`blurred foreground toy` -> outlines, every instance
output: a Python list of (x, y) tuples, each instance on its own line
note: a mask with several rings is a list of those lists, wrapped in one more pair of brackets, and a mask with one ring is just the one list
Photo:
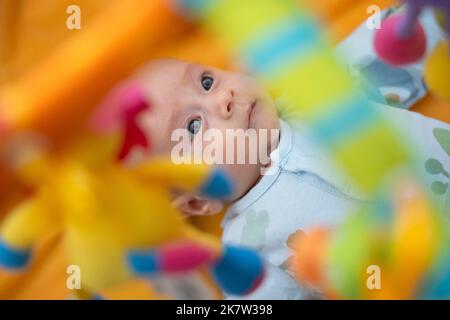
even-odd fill
[(402, 142), (396, 130), (378, 109), (366, 99), (338, 59), (332, 54), (332, 50), (315, 19), (302, 4), (302, 1), (250, 0), (243, 2), (238, 0), (220, 1), (185, 1), (178, 1), (187, 11), (202, 17), (208, 28), (214, 30), (218, 36), (223, 37), (241, 58), (250, 71), (261, 78), (271, 91), (283, 96), (286, 104), (295, 109), (294, 117), (306, 125), (313, 138), (318, 141), (348, 176), (352, 178), (358, 188), (369, 194), (377, 189), (379, 184), (392, 169), (411, 163), (411, 152)]
[(425, 80), (431, 92), (440, 97), (450, 101), (450, 83), (449, 79), (450, 63), (450, 52), (448, 48), (448, 41), (450, 38), (450, 2), (438, 0), (404, 0), (407, 4), (407, 9), (405, 15), (395, 15), (388, 18), (384, 21), (380, 30), (376, 33), (374, 41), (375, 49), (379, 57), (391, 65), (398, 66), (417, 62), (425, 56), (427, 42), (425, 32), (418, 18), (425, 7), (430, 6), (434, 8), (442, 20), (442, 26), (447, 35), (447, 41), (442, 41), (427, 60), (425, 68)]
[[(149, 51), (158, 50), (182, 35), (188, 24), (177, 17), (166, 0), (118, 0), (106, 8), (93, 23), (66, 41), (50, 56), (24, 76), (0, 89), (0, 155), (9, 157), (9, 172), (0, 171), (13, 177), (8, 180), (0, 179), (4, 187), (16, 180), (29, 191), (27, 198), (12, 208), (3, 222), (0, 234), (0, 264), (7, 269), (19, 270), (28, 263), (33, 245), (41, 236), (53, 229), (62, 230), (69, 261), (82, 269), (82, 289), (78, 292), (80, 297), (89, 298), (97, 290), (118, 284), (133, 276), (150, 277), (154, 275), (179, 273), (209, 265), (218, 283), (230, 294), (245, 294), (255, 288), (263, 276), (262, 260), (253, 252), (233, 247), (222, 248), (219, 240), (195, 229), (171, 206), (169, 189), (197, 190), (206, 196), (225, 198), (232, 192), (229, 180), (221, 172), (205, 166), (174, 165), (168, 159), (155, 161), (129, 170), (114, 159), (122, 160), (136, 147), (149, 151), (151, 145), (137, 125), (136, 116), (149, 108), (137, 87), (130, 87), (119, 93), (117, 98), (123, 100), (116, 109), (109, 109), (96, 115), (95, 127), (97, 131), (105, 130), (104, 124), (124, 131), (105, 138), (83, 133), (80, 127), (106, 92), (119, 80), (129, 75), (133, 68), (146, 59)], [(28, 135), (49, 144), (50, 150), (36, 150), (32, 142), (21, 143), (17, 137)], [(119, 19), (121, 23), (115, 26), (110, 23)]]
[(112, 128), (119, 128), (125, 131), (125, 135), (115, 133), (102, 137), (95, 135), (81, 136), (62, 152), (49, 154), (13, 145), (10, 156), (17, 176), (30, 190), (30, 196), (10, 211), (0, 230), (0, 266), (16, 272), (25, 267), (30, 259), (33, 245), (40, 237), (54, 229), (62, 229), (69, 262), (80, 267), (82, 287), (79, 293), (82, 298), (93, 297), (93, 292), (117, 285), (135, 276), (150, 278), (159, 274), (176, 274), (198, 269), (203, 266), (209, 266), (219, 285), (228, 293), (238, 295), (249, 293), (259, 285), (264, 273), (262, 260), (252, 251), (231, 246), (223, 247), (218, 239), (201, 232), (190, 225), (171, 204), (170, 189), (197, 191), (207, 197), (228, 198), (233, 191), (231, 183), (223, 172), (205, 165), (175, 165), (168, 159), (156, 159), (128, 169), (118, 162), (114, 161), (116, 156), (122, 159), (135, 147), (150, 147), (136, 123), (136, 116), (149, 108), (138, 87), (131, 86), (120, 94), (122, 98), (118, 107), (98, 114), (109, 114), (109, 119), (101, 118), (93, 123), (110, 123)]
[(329, 298), (348, 299), (450, 299), (450, 234), (447, 222), (442, 220), (442, 216), (435, 213), (434, 208), (417, 185), (410, 183), (404, 183), (395, 189), (394, 201), (386, 194), (366, 211), (362, 211), (349, 218), (343, 226), (334, 231), (319, 229), (312, 230), (299, 239), (295, 245), (294, 262), (294, 272), (298, 281), (323, 291)]

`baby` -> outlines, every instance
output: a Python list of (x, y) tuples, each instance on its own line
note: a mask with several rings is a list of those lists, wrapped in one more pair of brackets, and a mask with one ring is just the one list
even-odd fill
[[(153, 153), (171, 154), (179, 141), (173, 139), (173, 131), (182, 129), (189, 138), (189, 142), (207, 147), (220, 142), (216, 139), (206, 139), (204, 133), (209, 129), (214, 129), (226, 136), (226, 131), (232, 129), (242, 132), (253, 130), (267, 132), (269, 138), (263, 139), (258, 135), (256, 146), (258, 156), (254, 162), (232, 163), (226, 161), (220, 165), (228, 172), (235, 185), (235, 192), (227, 202), (203, 198), (195, 194), (176, 193), (174, 204), (188, 215), (206, 215), (217, 214), (227, 207), (227, 211), (223, 221), (223, 241), (251, 247), (260, 252), (267, 261), (268, 269), (267, 276), (261, 287), (248, 298), (255, 299), (300, 299), (320, 297), (317, 293), (303, 287), (294, 280), (289, 271), (291, 250), (290, 245), (295, 237), (301, 236), (304, 231), (315, 226), (335, 227), (359, 206), (365, 203), (364, 196), (358, 193), (333, 165), (308, 138), (301, 124), (280, 119), (273, 100), (254, 79), (243, 74), (225, 71), (181, 61), (167, 59), (152, 62), (140, 70), (134, 78), (143, 88), (151, 104), (151, 110), (138, 118), (139, 126), (151, 140)], [(386, 114), (405, 128), (408, 135), (415, 135), (418, 147), (426, 150), (429, 158), (441, 162), (444, 168), (450, 168), (449, 158), (433, 132), (449, 133), (450, 126), (414, 113), (385, 106), (380, 106)], [(236, 147), (226, 142), (219, 145), (216, 150), (223, 148), (225, 154), (236, 151)], [(136, 152), (130, 155), (129, 161), (139, 161), (143, 155)], [(247, 161), (252, 151), (249, 146), (245, 146), (245, 156)], [(439, 196), (444, 203), (447, 191)], [(267, 153), (271, 158), (260, 156)]]

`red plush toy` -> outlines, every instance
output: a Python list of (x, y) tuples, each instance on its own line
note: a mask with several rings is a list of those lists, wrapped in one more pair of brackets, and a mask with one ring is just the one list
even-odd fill
[(405, 22), (405, 17), (401, 16), (392, 16), (385, 20), (382, 25), (380, 32), (377, 32), (375, 36), (375, 48), (379, 57), (388, 63), (395, 66), (399, 66), (415, 62), (421, 59), (424, 55), (426, 51), (426, 37), (424, 29), (419, 22), (414, 24), (411, 31), (406, 33), (400, 32), (402, 24)]
[[(434, 0), (404, 0), (407, 4), (407, 9), (405, 14), (392, 16), (385, 20), (382, 25), (380, 30), (375, 34), (375, 49), (379, 57), (391, 65), (398, 66), (416, 62), (425, 56), (427, 42), (424, 30), (419, 21), (419, 17), (423, 9), (427, 6), (431, 6), (438, 10), (443, 12), (446, 17), (450, 16), (450, 1)], [(450, 23), (447, 21), (444, 28), (449, 36), (450, 34)]]

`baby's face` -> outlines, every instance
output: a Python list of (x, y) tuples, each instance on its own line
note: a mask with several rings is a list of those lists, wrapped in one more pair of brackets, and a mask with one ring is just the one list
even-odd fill
[[(202, 136), (207, 130), (212, 128), (222, 132), (225, 139), (227, 129), (254, 129), (258, 132), (262, 129), (270, 130), (279, 128), (279, 122), (273, 102), (269, 95), (250, 77), (240, 73), (230, 72), (176, 60), (158, 60), (141, 69), (136, 78), (146, 91), (151, 105), (150, 111), (139, 118), (140, 125), (149, 137), (152, 145), (152, 151), (162, 154), (170, 154), (177, 143), (171, 139), (172, 133), (178, 129), (185, 129), (193, 143), (198, 142), (205, 146), (218, 141), (204, 141)], [(245, 164), (228, 163), (223, 165), (234, 180), (236, 189), (234, 199), (241, 197), (254, 185), (260, 176), (262, 164), (259, 158), (257, 163), (248, 163), (248, 156)], [(269, 154), (277, 146), (278, 138), (271, 141), (269, 134), (266, 144), (257, 148), (266, 148), (265, 153)], [(227, 149), (228, 144), (224, 141), (223, 146), (224, 154), (231, 151)]]

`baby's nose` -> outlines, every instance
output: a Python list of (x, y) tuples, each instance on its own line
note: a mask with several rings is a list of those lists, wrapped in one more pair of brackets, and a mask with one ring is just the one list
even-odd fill
[(223, 90), (217, 94), (216, 101), (216, 107), (221, 117), (225, 118), (226, 119), (230, 118), (233, 112), (233, 105), (234, 91), (232, 90)]

